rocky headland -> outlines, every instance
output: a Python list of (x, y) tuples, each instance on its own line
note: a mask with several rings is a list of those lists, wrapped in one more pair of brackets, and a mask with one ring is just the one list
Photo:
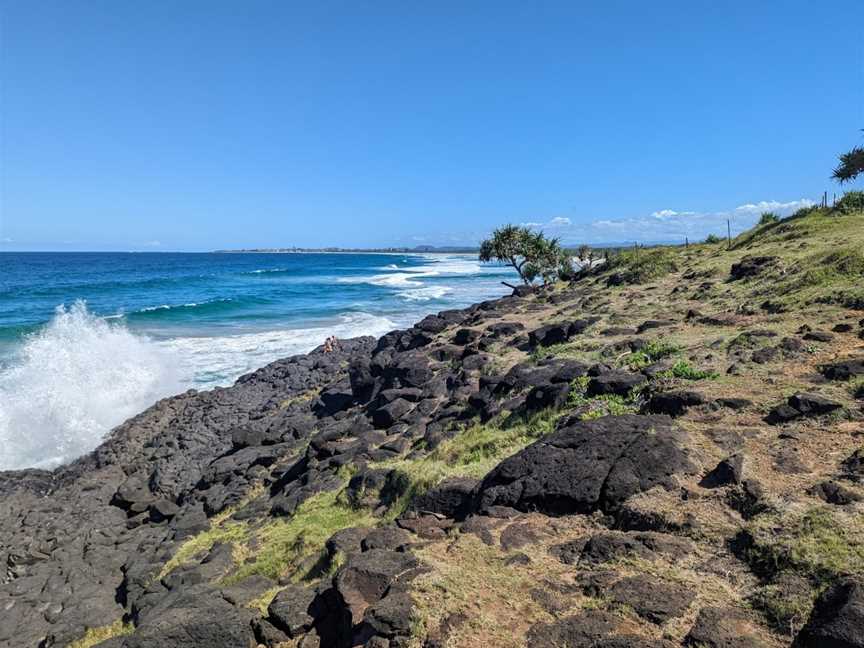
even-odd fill
[(427, 317), (410, 329), (342, 342), (340, 349), (284, 359), (243, 377), (232, 387), (169, 397), (117, 428), (97, 450), (52, 472), (31, 470), (0, 474), (0, 646), (138, 648), (354, 647), (707, 648), (852, 648), (864, 642), (864, 212), (822, 208), (759, 227), (724, 243), (633, 250), (574, 280)]

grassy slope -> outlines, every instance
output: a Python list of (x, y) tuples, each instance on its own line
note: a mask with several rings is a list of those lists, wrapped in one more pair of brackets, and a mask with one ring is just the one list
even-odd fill
[[(741, 376), (727, 374), (734, 351), (775, 343), (804, 324), (823, 329), (864, 316), (847, 308), (864, 299), (864, 213), (837, 215), (824, 210), (749, 231), (736, 238), (729, 250), (725, 243), (645, 250), (625, 255), (615, 265), (577, 283), (581, 306), (562, 309), (550, 303), (546, 309), (517, 316), (529, 327), (559, 318), (598, 313), (604, 320), (572, 343), (544, 350), (534, 356), (561, 355), (637, 368), (661, 358), (670, 361), (669, 372), (659, 380), (666, 387), (695, 386), (709, 397), (736, 396), (756, 403), (742, 412), (705, 412), (680, 419), (707, 468), (728, 453), (716, 444), (717, 429), (743, 431), (748, 472), (759, 476), (776, 507), (770, 515), (746, 522), (730, 509), (716, 492), (707, 492), (694, 483), (684, 485), (695, 495), (685, 504), (661, 495), (643, 505), (672, 519), (687, 515), (698, 521), (694, 556), (664, 563), (616, 565), (620, 573), (656, 572), (659, 576), (690, 584), (699, 593), (699, 603), (771, 607), (771, 584), (761, 580), (724, 548), (728, 540), (745, 529), (755, 538), (754, 563), (785, 556), (782, 569), (803, 574), (811, 586), (804, 599), (813, 595), (831, 575), (861, 568), (861, 527), (855, 516), (805, 495), (808, 486), (835, 473), (838, 462), (860, 444), (853, 435), (859, 423), (841, 420), (825, 429), (805, 423), (799, 450), (811, 472), (792, 475), (776, 470), (776, 430), (761, 422), (766, 410), (794, 391), (814, 388), (811, 381), (815, 365), (862, 349), (853, 335), (841, 336), (833, 343), (811, 345), (804, 356), (769, 365), (749, 365)], [(630, 411), (639, 405), (639, 393), (628, 399), (584, 399), (577, 384), (567, 412), (545, 415), (529, 422), (473, 424), (431, 453), (382, 465), (404, 473), (404, 491), (382, 518), (351, 507), (339, 492), (321, 494), (303, 505), (293, 518), (258, 523), (233, 522), (227, 514), (215, 520), (212, 529), (182, 545), (162, 574), (194, 559), (218, 540), (234, 543), (239, 570), (225, 579), (229, 581), (254, 573), (309, 580), (328, 572), (319, 561), (323, 540), (339, 528), (385, 523), (401, 511), (411, 496), (451, 475), (483, 476), (496, 463), (552, 429), (556, 417), (576, 410), (585, 418)], [(451, 615), (466, 615), (447, 645), (483, 646), (493, 637), (500, 646), (518, 646), (530, 623), (549, 620), (582, 607), (605, 606), (604, 602), (572, 594), (564, 596), (555, 614), (531, 595), (536, 587), (554, 593), (572, 579), (572, 571), (549, 557), (546, 548), (600, 527), (597, 520), (580, 516), (553, 521), (533, 514), (524, 523), (536, 527), (538, 540), (522, 550), (533, 561), (527, 566), (505, 562), (512, 552), (480, 544), (475, 536), (459, 534), (416, 551), (433, 569), (416, 584), (418, 627), (433, 635)], [(598, 333), (609, 326), (634, 326), (649, 318), (675, 320), (675, 326), (644, 334), (653, 346), (637, 354), (622, 352), (614, 344), (633, 335), (602, 336)], [(765, 274), (752, 280), (728, 282), (729, 267), (747, 254), (779, 257)], [(801, 623), (802, 607), (789, 611), (769, 609), (768, 618), (781, 633)], [(690, 616), (649, 632), (680, 641), (698, 606)], [(848, 385), (820, 385), (817, 390), (856, 408)], [(495, 352), (501, 370), (528, 357), (522, 352), (504, 346)], [(776, 339), (741, 337), (743, 329), (769, 328), (779, 334)], [(713, 317), (711, 324), (684, 320), (691, 308)], [(612, 271), (625, 274), (625, 284), (610, 287), (607, 280)]]

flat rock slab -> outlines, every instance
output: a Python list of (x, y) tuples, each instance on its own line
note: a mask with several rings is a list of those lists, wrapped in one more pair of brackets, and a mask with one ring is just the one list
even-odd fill
[(620, 580), (612, 585), (607, 594), (611, 600), (621, 604), (630, 606), (639, 616), (657, 624), (661, 624), (670, 619), (682, 616), (695, 598), (695, 593), (685, 586), (676, 584), (659, 582), (653, 577), (634, 576)]
[(572, 565), (581, 564), (596, 565), (626, 557), (635, 557), (651, 560), (660, 554), (681, 555), (688, 553), (692, 550), (692, 543), (688, 540), (667, 534), (648, 532), (623, 532), (609, 531), (594, 535), (551, 547), (549, 552), (563, 563)]
[(864, 359), (854, 359), (823, 365), (819, 369), (820, 373), (827, 378), (831, 380), (844, 381), (864, 375)]
[(622, 617), (600, 610), (586, 610), (580, 614), (550, 623), (535, 624), (530, 630), (526, 638), (526, 648), (549, 648), (553, 647), (580, 648), (670, 648), (674, 645), (667, 641), (650, 639), (631, 634), (615, 633), (621, 629)]
[(576, 422), (555, 432), (500, 463), (481, 483), (475, 502), (475, 510), (483, 511), (495, 506), (511, 507), (521, 511), (538, 511), (551, 515), (562, 515), (574, 513), (613, 512), (632, 495), (660, 486), (670, 489), (676, 485), (676, 474), (694, 474), (695, 469), (684, 448), (686, 435), (675, 427), (668, 416), (625, 415), (604, 417), (596, 420)]
[(694, 624), (684, 640), (684, 645), (693, 648), (764, 648), (765, 644), (758, 638), (759, 629), (744, 610), (730, 608), (708, 607), (701, 609)]

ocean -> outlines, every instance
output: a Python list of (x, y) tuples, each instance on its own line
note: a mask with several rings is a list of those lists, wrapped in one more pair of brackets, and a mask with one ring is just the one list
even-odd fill
[(192, 388), (203, 389), (229, 385), (241, 375), (280, 358), (309, 351), (332, 335), (342, 338), (380, 334), (410, 325), (428, 313), (463, 306), (510, 292), (500, 281), (513, 278), (511, 271), (500, 266), (481, 264), (471, 255), (378, 254), (58, 253), (0, 253), (0, 470), (57, 466), (96, 447), (110, 429), (164, 397)]

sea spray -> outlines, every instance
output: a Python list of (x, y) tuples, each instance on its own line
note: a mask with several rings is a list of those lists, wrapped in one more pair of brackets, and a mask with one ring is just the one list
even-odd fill
[(107, 322), (89, 312), (84, 302), (78, 301), (70, 307), (58, 307), (52, 320), (43, 329), (27, 337), (15, 360), (0, 373), (0, 469), (15, 469), (27, 467), (51, 467), (73, 459), (94, 448), (113, 427), (149, 406), (160, 398), (181, 390), (182, 386), (170, 354), (149, 339), (132, 333), (120, 323)]

